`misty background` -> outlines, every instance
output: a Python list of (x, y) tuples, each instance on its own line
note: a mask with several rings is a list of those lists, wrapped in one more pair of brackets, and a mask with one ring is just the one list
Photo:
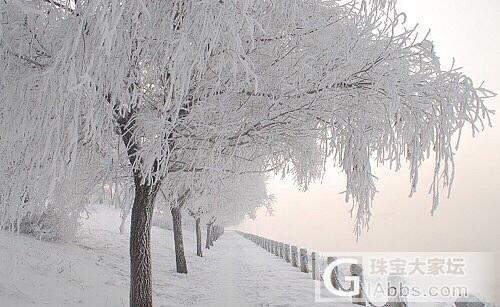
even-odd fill
[[(346, 179), (339, 168), (329, 165), (322, 181), (310, 185), (308, 191), (304, 192), (293, 186), (292, 178), (274, 178), (269, 181), (269, 190), (277, 199), (272, 217), (262, 208), (255, 220), (244, 220), (236, 229), (287, 242), (318, 251), (377, 251), (496, 252), (496, 287), (497, 299), (500, 292), (500, 238), (499, 233), (500, 201), (498, 176), (500, 172), (500, 121), (498, 117), (500, 96), (486, 101), (487, 107), (496, 111), (496, 115), (492, 117), (492, 126), (473, 137), (470, 126), (464, 128), (459, 149), (455, 157), (455, 178), (449, 199), (446, 190), (441, 191), (440, 204), (434, 216), (431, 216), (432, 196), (428, 194), (433, 174), (432, 156), (420, 169), (417, 192), (409, 199), (410, 187), (408, 165), (403, 165), (401, 170), (395, 172), (386, 165), (377, 166), (372, 164), (373, 173), (378, 179), (375, 183), (378, 190), (373, 205), (369, 231), (365, 231), (357, 242), (353, 232), (354, 220), (349, 214), (352, 204), (345, 202), (345, 195), (340, 193), (345, 190)], [(418, 20), (421, 38), (431, 29), (429, 39), (434, 42), (444, 70), (450, 68), (454, 56), (456, 67), (463, 67), (463, 73), (471, 77), (477, 87), (484, 81), (486, 88), (500, 94), (500, 18), (500, 0), (438, 0), (399, 0), (399, 11), (407, 14), (406, 27), (411, 28)]]

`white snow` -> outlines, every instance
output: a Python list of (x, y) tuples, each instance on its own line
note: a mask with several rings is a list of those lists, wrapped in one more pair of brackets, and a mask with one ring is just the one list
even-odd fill
[[(39, 241), (29, 237), (8, 232), (0, 232), (0, 306), (128, 306), (129, 269), (128, 232), (120, 236), (118, 228), (120, 224), (119, 211), (103, 206), (97, 206), (97, 212), (84, 222), (82, 234), (74, 244), (62, 244)], [(172, 231), (153, 226), (152, 245), (154, 306), (314, 306), (314, 284), (309, 274), (300, 273), (298, 269), (277, 258), (234, 232), (225, 232), (210, 250), (203, 249), (204, 258), (196, 257), (196, 239), (193, 231), (185, 229), (184, 234), (185, 248), (189, 275), (176, 274)]]

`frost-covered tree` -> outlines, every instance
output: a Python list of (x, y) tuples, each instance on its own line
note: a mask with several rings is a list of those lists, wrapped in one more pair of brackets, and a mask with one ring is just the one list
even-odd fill
[(187, 263), (185, 258), (183, 237), (182, 230), (182, 212), (190, 196), (191, 192), (191, 188), (187, 187), (183, 189), (169, 189), (170, 193), (175, 193), (174, 195), (170, 195), (166, 200), (172, 216), (173, 226), (174, 242), (174, 246), (176, 258), (176, 265), (177, 273), (188, 273), (187, 267)]
[[(130, 306), (152, 306), (150, 246), (151, 219), (157, 194), (165, 182), (167, 187), (177, 173), (189, 173), (221, 166), (245, 153), (244, 158), (257, 161), (255, 172), (270, 168), (277, 172), (292, 173), (298, 184), (306, 188), (309, 182), (323, 174), (325, 159), (331, 156), (347, 175), (346, 199), (352, 198), (356, 219), (356, 234), (368, 223), (375, 186), (371, 172), (370, 157), (399, 169), (402, 159), (408, 159), (411, 170), (411, 191), (415, 191), (420, 163), (432, 153), (435, 159), (433, 211), (437, 205), (440, 183), (449, 187), (453, 178), (453, 137), (468, 123), (477, 131), (489, 113), (482, 101), (491, 94), (481, 87), (475, 88), (471, 80), (455, 69), (442, 70), (432, 45), (427, 39), (417, 39), (414, 29), (401, 28), (402, 17), (394, 12), (394, 1), (380, 0), (343, 1), (303, 0), (236, 0), (214, 1), (163, 0), (131, 1), (112, 0), (50, 1), (6, 0), (0, 3), (0, 171), (11, 179), (1, 189), (2, 223), (14, 223), (11, 217), (22, 207), (27, 215), (54, 193), (54, 182), (74, 170), (79, 150), (94, 152), (113, 144), (117, 133), (126, 149), (135, 188), (132, 208), (130, 241), (131, 273)], [(167, 191), (171, 198), (181, 194), (180, 190)], [(30, 193), (30, 207), (25, 204), (28, 189)]]
[(213, 170), (203, 169), (191, 172), (178, 173), (171, 176), (169, 181), (165, 183), (160, 191), (163, 196), (164, 204), (171, 213), (173, 227), (176, 268), (178, 273), (188, 273), (184, 250), (182, 219), (182, 212), (187, 211), (194, 218), (197, 238), (197, 255), (202, 256), (201, 241), (201, 216), (208, 216), (210, 221), (207, 226), (209, 235), (211, 227), (217, 220), (216, 216), (222, 216), (226, 209), (234, 213), (242, 211), (247, 212), (264, 204), (268, 204), (264, 178), (254, 171), (260, 168), (256, 161), (238, 156), (230, 164), (229, 161)]
[(201, 225), (202, 219), (206, 221), (207, 231), (207, 235), (206, 248), (210, 248), (210, 242), (212, 226), (216, 223), (221, 226), (238, 224), (245, 216), (254, 217), (256, 210), (262, 206), (266, 206), (270, 210), (275, 197), (268, 195), (266, 188), (266, 182), (263, 174), (248, 173), (236, 175), (221, 174), (225, 177), (219, 178), (204, 176), (210, 178), (211, 185), (205, 185), (204, 189), (195, 195), (189, 200), (187, 209), (190, 216), (194, 218), (196, 227), (197, 247), (197, 255), (202, 257), (202, 236)]

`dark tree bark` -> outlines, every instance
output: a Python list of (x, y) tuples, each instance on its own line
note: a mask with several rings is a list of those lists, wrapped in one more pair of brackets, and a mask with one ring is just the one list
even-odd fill
[(211, 228), (210, 233), (210, 246), (213, 246), (214, 238), (214, 228), (213, 226), (209, 227)]
[[(158, 191), (161, 184), (161, 180), (157, 180), (154, 184), (148, 182), (144, 182), (139, 172), (134, 170), (134, 177), (135, 193), (131, 216), (130, 243), (130, 307), (152, 307), (152, 278), (151, 255), (151, 234), (152, 218), (154, 207), (154, 202)], [(117, 103), (114, 108), (116, 119), (122, 140), (127, 148), (127, 155), (131, 165), (134, 166), (137, 158), (137, 153), (140, 147), (133, 137), (136, 127), (135, 115), (138, 109), (132, 108), (123, 114), (122, 113)], [(157, 159), (154, 164), (154, 168), (158, 169), (160, 163)], [(107, 95), (108, 102), (112, 102), (111, 95)]]
[(211, 224), (207, 224), (207, 230), (206, 245), (206, 249), (210, 249), (211, 243), (210, 245), (211, 232), (210, 234), (211, 228)]
[(141, 184), (140, 178), (135, 178), (135, 190), (134, 203), (132, 208), (130, 238), (130, 263), (131, 267), (130, 286), (130, 306), (152, 306), (152, 278), (150, 238), (151, 240), (151, 224), (155, 198), (157, 191), (157, 187), (146, 184)]
[(219, 237), (220, 233), (220, 227), (218, 226), (214, 226), (213, 235), (213, 242), (217, 241)]
[(174, 207), (176, 208), (171, 208), (172, 217), (173, 219), (174, 241), (175, 250), (176, 258), (176, 263), (177, 273), (183, 273), (187, 274), (188, 273), (187, 269), (187, 265), (185, 257), (184, 250), (182, 232), (182, 217), (180, 208)]
[(203, 257), (202, 252), (202, 241), (201, 224), (200, 217), (196, 217), (195, 219), (196, 223), (196, 229), (197, 247), (197, 256), (202, 257)]

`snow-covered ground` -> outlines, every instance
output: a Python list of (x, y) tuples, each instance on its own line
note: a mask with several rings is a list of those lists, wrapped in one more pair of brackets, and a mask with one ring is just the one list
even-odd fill
[[(128, 244), (128, 233), (120, 235), (118, 231), (120, 220), (118, 211), (101, 205), (88, 220), (84, 220), (82, 234), (74, 244), (64, 244), (44, 242), (28, 237), (7, 232), (0, 232), (0, 306), (128, 306), (129, 267)], [(154, 306), (314, 306), (314, 284), (309, 275), (302, 273), (234, 232), (227, 232), (216, 242), (211, 250), (204, 249), (204, 258), (197, 257), (194, 232), (186, 229), (184, 235), (189, 274), (176, 274), (175, 269), (172, 232), (165, 229), (153, 227), (152, 255), (153, 259)]]

